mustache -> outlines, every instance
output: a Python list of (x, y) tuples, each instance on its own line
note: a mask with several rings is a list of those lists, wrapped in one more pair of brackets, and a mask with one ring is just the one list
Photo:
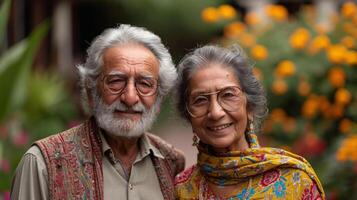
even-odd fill
[(145, 106), (141, 103), (140, 102), (132, 106), (128, 106), (124, 104), (119, 101), (112, 104), (113, 105), (108, 106), (108, 109), (112, 111), (129, 112), (146, 112), (147, 108), (146, 110)]

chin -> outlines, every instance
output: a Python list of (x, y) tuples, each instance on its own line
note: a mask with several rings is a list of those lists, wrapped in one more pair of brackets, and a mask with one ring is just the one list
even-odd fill
[(226, 149), (224, 150), (230, 149), (228, 148), (235, 146), (230, 142), (224, 141), (220, 141), (218, 138), (217, 140), (207, 143), (208, 144), (215, 149), (220, 150)]

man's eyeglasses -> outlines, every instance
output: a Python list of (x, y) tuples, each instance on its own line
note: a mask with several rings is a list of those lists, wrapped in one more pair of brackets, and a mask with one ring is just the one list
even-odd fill
[(209, 109), (211, 101), (210, 96), (216, 94), (217, 96), (217, 101), (220, 106), (226, 111), (230, 112), (235, 111), (241, 106), (241, 103), (243, 99), (243, 93), (241, 89), (237, 86), (229, 86), (214, 92), (204, 93), (193, 94), (189, 95), (188, 103), (186, 105), (187, 110), (190, 115), (195, 118), (201, 117), (205, 115), (209, 112)]
[[(124, 75), (114, 74), (113, 75), (109, 74), (110, 75), (105, 75), (101, 80), (103, 81), (104, 85), (105, 88), (109, 90), (112, 94), (121, 94), (125, 89), (128, 83), (129, 79), (128, 77)], [(157, 91), (158, 86), (158, 82), (156, 79), (149, 77), (141, 77), (135, 79), (135, 87), (137, 91), (140, 96), (150, 96), (154, 95)]]

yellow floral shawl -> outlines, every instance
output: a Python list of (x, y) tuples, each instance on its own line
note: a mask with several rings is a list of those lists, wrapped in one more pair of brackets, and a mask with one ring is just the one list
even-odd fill
[(309, 163), (303, 158), (299, 156), (281, 149), (271, 148), (260, 148), (255, 134), (247, 134), (247, 138), (250, 146), (250, 148), (244, 151), (237, 151), (220, 154), (212, 151), (208, 145), (200, 144), (198, 148), (199, 151), (197, 164), (181, 173), (176, 178), (175, 183), (176, 194), (178, 199), (218, 199), (208, 187), (207, 182), (211, 182), (215, 184), (223, 187), (227, 185), (237, 185), (237, 191), (228, 198), (224, 198), (229, 200), (238, 199), (325, 199), (323, 188), (317, 176)]

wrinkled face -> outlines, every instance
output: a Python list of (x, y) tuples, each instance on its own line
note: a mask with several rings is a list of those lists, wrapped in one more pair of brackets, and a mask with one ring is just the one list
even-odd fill
[[(138, 44), (125, 44), (123, 45), (115, 46), (105, 50), (102, 57), (103, 63), (102, 71), (97, 81), (97, 94), (94, 95), (94, 113), (101, 128), (114, 135), (126, 137), (138, 137), (150, 128), (158, 112), (159, 108), (160, 100), (157, 100), (157, 83), (159, 76), (159, 61), (151, 51), (143, 46)], [(156, 89), (154, 93), (147, 93), (152, 88)]]
[[(198, 117), (191, 116), (190, 119), (194, 133), (199, 137), (202, 142), (212, 146), (215, 150), (220, 151), (244, 150), (249, 147), (245, 137), (245, 133), (248, 117), (246, 98), (243, 92), (237, 93), (235, 99), (232, 99), (233, 94), (229, 91), (225, 92), (217, 92), (225, 88), (232, 86), (236, 86), (240, 87), (239, 81), (238, 81), (232, 68), (227, 67), (220, 64), (211, 63), (207, 66), (198, 69), (191, 78), (188, 87), (188, 95), (189, 102), (199, 109), (202, 106), (206, 104), (208, 109), (205, 115)], [(225, 101), (229, 102), (231, 99), (238, 104), (232, 109), (228, 111), (222, 107), (230, 108), (229, 103), (224, 104)]]

